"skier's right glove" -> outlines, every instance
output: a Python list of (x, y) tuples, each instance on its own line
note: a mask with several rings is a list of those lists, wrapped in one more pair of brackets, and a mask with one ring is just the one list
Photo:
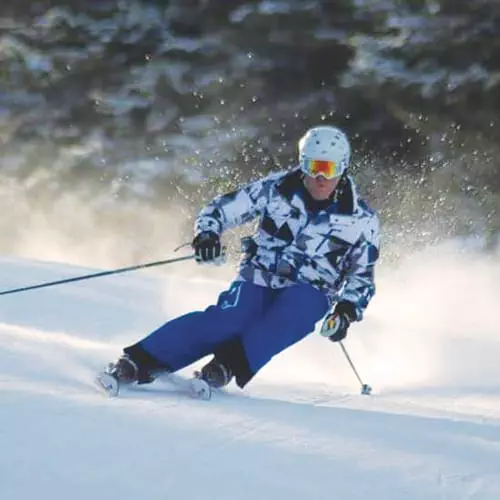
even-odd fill
[(349, 327), (355, 316), (354, 306), (350, 303), (346, 301), (342, 301), (337, 304), (334, 311), (326, 316), (323, 322), (320, 332), (322, 335), (328, 338), (333, 342), (338, 342), (345, 339)]
[(217, 261), (221, 257), (222, 249), (219, 235), (212, 231), (203, 231), (194, 238), (192, 244), (195, 254), (195, 260), (200, 263), (205, 263)]
[(328, 338), (333, 342), (337, 342), (342, 340), (346, 337), (347, 333), (350, 323), (346, 316), (341, 314), (332, 313), (327, 316), (323, 322), (320, 334)]

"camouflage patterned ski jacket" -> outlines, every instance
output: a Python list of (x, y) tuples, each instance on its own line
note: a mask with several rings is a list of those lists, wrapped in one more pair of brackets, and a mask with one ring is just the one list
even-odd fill
[(208, 230), (220, 234), (226, 230), (250, 221), (258, 217), (259, 223), (256, 233), (245, 241), (245, 254), (241, 262), (238, 279), (273, 288), (285, 287), (295, 283), (309, 283), (325, 293), (331, 305), (341, 301), (347, 301), (353, 304), (357, 320), (361, 319), (365, 308), (375, 292), (374, 275), (374, 266), (379, 254), (379, 226), (378, 217), (358, 195), (353, 180), (346, 175), (338, 185), (334, 198), (320, 202), (314, 201), (303, 185), (302, 172), (297, 168), (291, 171), (273, 174), (233, 192), (217, 197), (199, 213), (195, 226), (195, 234)]

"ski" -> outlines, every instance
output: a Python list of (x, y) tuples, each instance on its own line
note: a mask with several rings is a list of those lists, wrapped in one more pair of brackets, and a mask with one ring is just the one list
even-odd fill
[(194, 377), (188, 380), (189, 392), (192, 397), (199, 399), (206, 400), (210, 400), (212, 395), (212, 390), (209, 384), (204, 380), (195, 375)]
[(99, 372), (95, 378), (94, 381), (98, 389), (102, 391), (110, 397), (114, 397), (118, 396), (120, 387), (119, 381), (114, 377), (110, 374), (106, 372)]
[[(182, 392), (195, 399), (210, 400), (212, 395), (212, 390), (210, 386), (205, 380), (201, 379), (198, 372), (195, 372), (192, 378), (186, 378), (176, 375), (165, 375), (161, 377), (165, 379)], [(98, 373), (95, 378), (95, 384), (99, 390), (111, 398), (119, 396), (120, 390), (124, 387), (130, 388), (132, 391), (135, 384), (122, 384), (112, 375), (108, 372), (104, 371)]]

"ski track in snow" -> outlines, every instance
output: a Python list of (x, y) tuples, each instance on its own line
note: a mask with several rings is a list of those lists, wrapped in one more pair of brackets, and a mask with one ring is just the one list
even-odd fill
[[(326, 498), (404, 500), (500, 500), (500, 369), (494, 372), (500, 351), (498, 341), (492, 333), (471, 341), (473, 353), (489, 347), (473, 370), (471, 358), (461, 358), (459, 340), (432, 337), (433, 360), (408, 329), (406, 339), (389, 341), (390, 320), (384, 323), (384, 301), (377, 308), (381, 315), (366, 319), (357, 336), (345, 342), (361, 372), (374, 387), (373, 397), (360, 396), (357, 383), (337, 347), (314, 335), (278, 358), (243, 393), (234, 387), (215, 395), (210, 402), (191, 400), (166, 381), (123, 392), (120, 398), (108, 399), (98, 392), (92, 381), (95, 374), (124, 347), (172, 316), (209, 303), (223, 284), (202, 280), (187, 281), (175, 276), (160, 279), (149, 273), (93, 280), (0, 298), (0, 499), (5, 500), (30, 500), (35, 497), (57, 500), (160, 499), (307, 499)], [(5, 259), (1, 262), (3, 289), (83, 273), (87, 271), (62, 265)], [(369, 331), (395, 353), (390, 356), (362, 330)], [(395, 300), (391, 287), (398, 291), (397, 278), (386, 287), (388, 299)], [(419, 380), (417, 376), (420, 360), (427, 360)], [(436, 357), (448, 345), (453, 355)], [(198, 295), (190, 301), (195, 286)], [(392, 317), (401, 326), (403, 319)]]

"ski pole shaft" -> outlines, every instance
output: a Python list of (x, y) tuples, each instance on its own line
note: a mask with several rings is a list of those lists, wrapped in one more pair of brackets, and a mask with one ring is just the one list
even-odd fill
[(361, 386), (361, 394), (368, 395), (370, 395), (372, 391), (372, 387), (367, 384), (363, 383), (363, 382), (358, 372), (347, 351), (347, 350), (343, 344), (340, 340), (340, 345), (344, 354), (352, 369)]
[(194, 259), (194, 255), (187, 256), (153, 262), (127, 267), (106, 271), (99, 272), (56, 281), (48, 282), (24, 287), (1, 291), (0, 295), (12, 294), (37, 289), (63, 284), (79, 281), (117, 274), (163, 265)]

